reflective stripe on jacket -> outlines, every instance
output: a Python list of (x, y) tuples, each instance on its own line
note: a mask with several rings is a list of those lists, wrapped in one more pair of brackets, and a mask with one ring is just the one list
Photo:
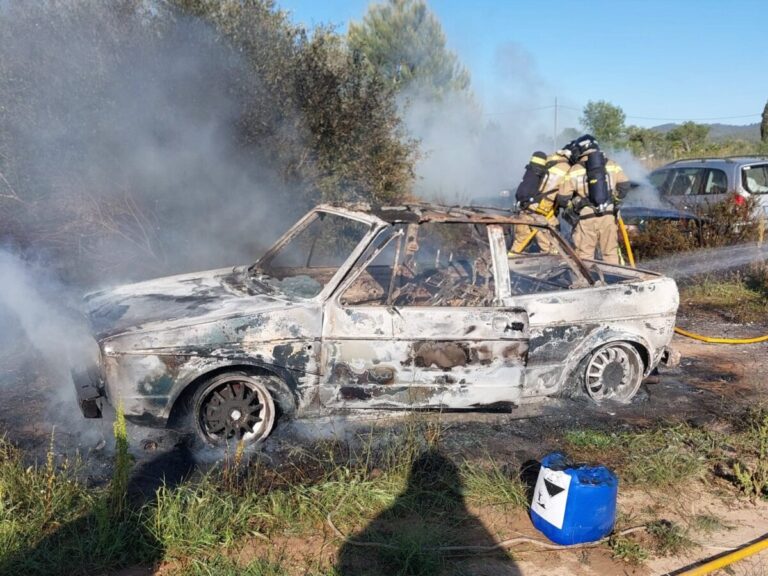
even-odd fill
[[(589, 202), (589, 197), (587, 181), (587, 172), (585, 167), (580, 162), (571, 167), (566, 178), (565, 184), (563, 188), (563, 195), (570, 199), (577, 196)], [(627, 182), (628, 178), (621, 167), (611, 159), (606, 162), (606, 169), (609, 181), (609, 185), (615, 201), (617, 199), (616, 188), (619, 183)], [(579, 216), (595, 215), (595, 209), (588, 204), (579, 211)], [(610, 204), (607, 213), (613, 213), (613, 204)]]

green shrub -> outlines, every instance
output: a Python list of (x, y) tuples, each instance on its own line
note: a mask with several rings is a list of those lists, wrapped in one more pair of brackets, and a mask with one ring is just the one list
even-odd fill
[(731, 197), (718, 203), (702, 205), (696, 209), (696, 213), (702, 220), (700, 228), (694, 221), (650, 220), (640, 225), (636, 231), (631, 234), (630, 241), (636, 260), (645, 261), (677, 253), (690, 251), (699, 248), (712, 248), (758, 241), (764, 224), (757, 198), (752, 196), (742, 205), (737, 205)]

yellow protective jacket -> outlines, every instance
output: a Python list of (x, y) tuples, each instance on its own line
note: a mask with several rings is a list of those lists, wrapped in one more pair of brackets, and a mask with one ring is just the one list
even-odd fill
[[(563, 185), (561, 195), (565, 197), (559, 201), (563, 205), (569, 200), (573, 200), (577, 197), (583, 199), (582, 206), (579, 211), (579, 217), (587, 217), (596, 215), (594, 208), (589, 203), (589, 197), (587, 181), (587, 171), (583, 164), (578, 163), (571, 167)], [(606, 171), (608, 175), (609, 185), (613, 195), (614, 203), (618, 201), (617, 189), (617, 185), (629, 181), (621, 166), (612, 160), (607, 160), (606, 165)], [(610, 204), (607, 209), (603, 214), (613, 214), (615, 204)]]

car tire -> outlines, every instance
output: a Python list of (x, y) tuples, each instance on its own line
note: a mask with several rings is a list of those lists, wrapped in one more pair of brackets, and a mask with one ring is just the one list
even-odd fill
[(231, 443), (241, 443), (245, 445), (254, 445), (264, 440), (273, 429), (276, 416), (276, 406), (270, 389), (275, 387), (276, 376), (261, 374), (248, 374), (244, 372), (226, 372), (213, 377), (199, 386), (192, 397), (190, 419), (196, 438), (204, 444), (210, 446), (221, 447)]
[(637, 392), (643, 380), (644, 372), (644, 363), (640, 354), (635, 346), (627, 342), (611, 342), (598, 348), (585, 358), (582, 377), (586, 394), (595, 402), (599, 404), (608, 400), (620, 403), (629, 403)]

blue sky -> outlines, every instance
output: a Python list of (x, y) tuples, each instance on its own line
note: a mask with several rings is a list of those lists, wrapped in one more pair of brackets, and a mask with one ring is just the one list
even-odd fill
[[(559, 1), (428, 0), (428, 5), (439, 17), (450, 45), (471, 73), (473, 89), (488, 115), (504, 116), (506, 108), (530, 109), (532, 117), (543, 123), (553, 121), (555, 97), (558, 101), (560, 127), (577, 126), (581, 109), (589, 100), (606, 100), (623, 108), (629, 124), (648, 126), (683, 120), (745, 124), (757, 122), (768, 97), (768, 45), (768, 1), (764, 0), (644, 0), (571, 2)], [(294, 21), (309, 25), (330, 24), (345, 32), (349, 21), (363, 19), (369, 0), (277, 0), (279, 6), (291, 12)]]

